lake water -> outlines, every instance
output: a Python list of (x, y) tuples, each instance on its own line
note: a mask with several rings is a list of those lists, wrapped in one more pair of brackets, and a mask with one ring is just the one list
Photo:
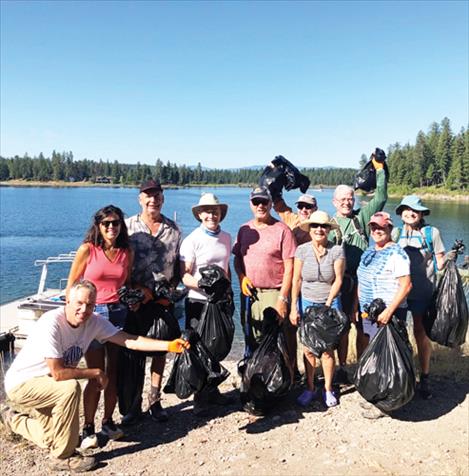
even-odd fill
[[(32, 188), (0, 187), (0, 304), (34, 293), (37, 289), (41, 269), (34, 266), (34, 260), (78, 249), (95, 211), (108, 204), (113, 204), (121, 208), (129, 216), (139, 212), (138, 190), (126, 188)], [(432, 210), (429, 222), (439, 228), (448, 249), (456, 239), (462, 239), (469, 247), (469, 203), (433, 202), (425, 202)], [(172, 219), (176, 213), (177, 221), (185, 236), (198, 225), (191, 212), (191, 206), (197, 203), (202, 191), (215, 191), (207, 188), (166, 189), (163, 212)], [(223, 223), (223, 229), (231, 233), (234, 240), (239, 226), (251, 218), (248, 200), (250, 190), (246, 188), (224, 187), (215, 190), (220, 200), (229, 204), (229, 211)], [(68, 276), (68, 265), (51, 265), (48, 282), (50, 287), (58, 287), (59, 279)], [(320, 208), (332, 214), (332, 190), (327, 189), (322, 192), (315, 193)], [(299, 194), (296, 190), (285, 194), (286, 202), (293, 206)], [(392, 214), (399, 201), (390, 199), (384, 209)], [(240, 293), (236, 278), (233, 282), (235, 294)], [(395, 223), (400, 223), (400, 219), (396, 219)]]

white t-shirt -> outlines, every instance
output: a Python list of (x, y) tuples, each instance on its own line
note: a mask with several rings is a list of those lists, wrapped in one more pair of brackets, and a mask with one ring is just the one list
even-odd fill
[[(210, 264), (214, 264), (219, 266), (228, 273), (231, 248), (231, 237), (229, 233), (222, 231), (215, 236), (207, 234), (201, 226), (192, 232), (183, 240), (180, 250), (180, 261), (187, 263), (194, 263), (191, 274), (198, 280), (201, 276), (198, 270), (202, 267)], [(206, 295), (202, 292), (190, 289), (188, 294), (189, 298), (206, 300)]]
[(5, 376), (5, 388), (6, 392), (32, 378), (48, 375), (50, 371), (45, 359), (50, 358), (63, 358), (64, 366), (72, 368), (77, 366), (81, 358), (87, 350), (93, 339), (103, 342), (120, 331), (109, 322), (109, 321), (94, 313), (85, 323), (74, 329), (66, 320), (64, 307), (60, 307), (44, 314), (37, 323), (33, 331), (29, 336), (24, 346), (18, 354)]

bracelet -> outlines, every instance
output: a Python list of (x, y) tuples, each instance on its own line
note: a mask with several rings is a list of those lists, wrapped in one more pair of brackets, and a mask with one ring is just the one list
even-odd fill
[(280, 300), (287, 304), (289, 303), (289, 298), (287, 297), (285, 297), (281, 295), (279, 295), (278, 298), (278, 300)]

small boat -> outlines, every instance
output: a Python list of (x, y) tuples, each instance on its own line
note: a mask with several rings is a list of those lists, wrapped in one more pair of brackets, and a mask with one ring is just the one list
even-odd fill
[(21, 340), (25, 339), (33, 329), (36, 322), (45, 312), (65, 305), (65, 290), (67, 279), (62, 277), (56, 287), (49, 288), (46, 286), (49, 267), (51, 264), (62, 263), (72, 263), (76, 255), (76, 251), (70, 252), (34, 261), (34, 266), (41, 266), (42, 268), (37, 292), (33, 295), (10, 302), (0, 306), (0, 333), (12, 333), (17, 340), (16, 344), (21, 346)]

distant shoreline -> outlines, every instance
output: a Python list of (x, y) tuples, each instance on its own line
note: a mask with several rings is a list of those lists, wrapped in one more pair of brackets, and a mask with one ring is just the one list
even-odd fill
[[(36, 181), (14, 180), (8, 181), (0, 181), (0, 187), (32, 187), (55, 188), (88, 188), (92, 187), (105, 188), (138, 188), (137, 185), (106, 184), (80, 181), (81, 182), (51, 181), (44, 182)], [(438, 200), (460, 202), (469, 202), (469, 193), (442, 193), (434, 190), (427, 192), (420, 189), (413, 192), (425, 200), (434, 201)], [(163, 185), (163, 189), (198, 188), (214, 188), (223, 187), (246, 188), (252, 187), (252, 184), (188, 184), (183, 186), (175, 185)], [(388, 197), (395, 198), (400, 198), (406, 194), (391, 191)], [(334, 188), (333, 186), (322, 186), (322, 189), (329, 189)], [(313, 194), (318, 191), (314, 189), (309, 189)]]

